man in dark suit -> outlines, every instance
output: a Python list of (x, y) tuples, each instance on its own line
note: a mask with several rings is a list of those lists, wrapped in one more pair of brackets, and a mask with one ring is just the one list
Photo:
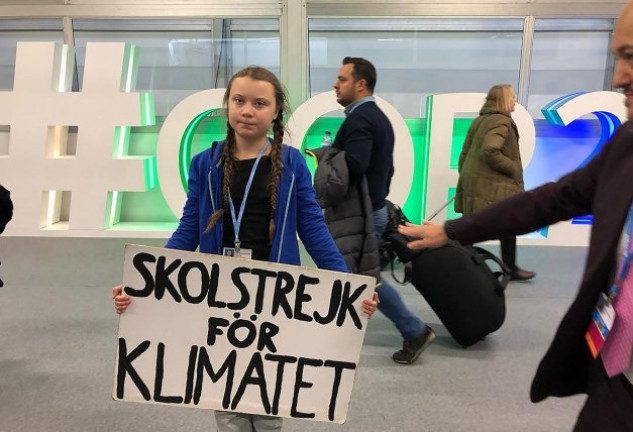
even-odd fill
[[(350, 182), (359, 182), (366, 177), (372, 208), (372, 213), (376, 235), (380, 237), (386, 228), (388, 216), (386, 201), (394, 169), (393, 164), (394, 132), (389, 120), (376, 104), (373, 93), (377, 78), (376, 71), (372, 63), (362, 58), (345, 57), (334, 86), (338, 103), (345, 107), (346, 118), (336, 135), (333, 147), (345, 151), (345, 159), (350, 175)], [(397, 327), (404, 340), (402, 349), (393, 354), (393, 361), (402, 364), (412, 364), (435, 337), (433, 330), (407, 308), (398, 292), (383, 279), (376, 288), (380, 301), (378, 307)]]
[[(438, 247), (451, 239), (471, 243), (525, 233), (556, 222), (591, 213), (594, 218), (587, 262), (578, 294), (562, 321), (551, 345), (539, 366), (531, 387), (531, 401), (538, 402), (550, 396), (562, 397), (586, 392), (588, 396), (573, 432), (601, 431), (618, 432), (633, 431), (633, 364), (631, 358), (633, 338), (633, 300), (633, 266), (629, 269), (627, 257), (633, 257), (631, 234), (633, 226), (633, 102), (633, 2), (628, 2), (617, 23), (612, 48), (618, 61), (614, 73), (614, 86), (624, 89), (629, 121), (619, 128), (612, 139), (590, 163), (555, 182), (507, 199), (481, 211), (441, 225), (426, 222), (421, 226), (403, 226), (399, 229), (402, 234), (421, 239), (409, 243), (410, 248)], [(588, 331), (593, 324), (594, 311), (601, 297), (609, 294), (614, 297), (610, 301), (616, 313), (611, 330), (598, 351)], [(614, 363), (615, 353), (619, 360)]]

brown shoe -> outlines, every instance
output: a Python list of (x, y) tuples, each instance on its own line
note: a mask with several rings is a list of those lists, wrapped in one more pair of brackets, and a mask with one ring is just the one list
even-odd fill
[(512, 272), (511, 276), (511, 280), (518, 281), (526, 281), (531, 279), (535, 277), (536, 273), (532, 271), (525, 270), (517, 268), (516, 270)]
[(431, 327), (427, 325), (422, 333), (417, 338), (410, 340), (405, 340), (403, 343), (403, 348), (393, 354), (392, 358), (396, 363), (405, 364), (412, 364), (431, 343), (435, 338), (435, 334)]

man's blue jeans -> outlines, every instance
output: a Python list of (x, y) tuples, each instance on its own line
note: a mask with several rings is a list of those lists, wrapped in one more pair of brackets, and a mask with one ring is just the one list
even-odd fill
[[(426, 324), (416, 315), (407, 308), (398, 292), (381, 277), (380, 284), (376, 290), (379, 297), (378, 309), (393, 322), (405, 340), (413, 339), (421, 334), (425, 328)], [(387, 224), (388, 216), (387, 206), (373, 212), (373, 217), (376, 235), (380, 238), (385, 230)]]

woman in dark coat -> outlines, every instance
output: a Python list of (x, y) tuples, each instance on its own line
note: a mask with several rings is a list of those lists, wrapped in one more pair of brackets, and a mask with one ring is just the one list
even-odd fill
[[(488, 93), (479, 115), (472, 124), (467, 134), (459, 160), (459, 177), (455, 201), (455, 211), (465, 214), (474, 213), (498, 201), (524, 191), (523, 172), (518, 142), (519, 134), (511, 115), (516, 103), (516, 97), (510, 84), (494, 85)], [(512, 280), (528, 280), (535, 276), (534, 272), (521, 269), (516, 265), (516, 237), (501, 238), (501, 253), (503, 262), (510, 268)]]

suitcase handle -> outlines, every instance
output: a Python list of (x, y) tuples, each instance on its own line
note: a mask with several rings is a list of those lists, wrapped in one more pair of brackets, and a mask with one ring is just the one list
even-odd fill
[(499, 266), (501, 270), (493, 273), (498, 282), (495, 291), (499, 294), (503, 294), (510, 280), (511, 275), (511, 271), (497, 256), (482, 248), (477, 246), (471, 246), (478, 252), (478, 256), (482, 262), (489, 260), (493, 261)]
[[(413, 270), (412, 269), (412, 265), (411, 261), (402, 262), (397, 256), (392, 256), (390, 260), (391, 273), (393, 280), (400, 284), (404, 285), (411, 282)], [(394, 266), (394, 262), (397, 258), (403, 265), (403, 275), (402, 280), (398, 279), (395, 274)]]

